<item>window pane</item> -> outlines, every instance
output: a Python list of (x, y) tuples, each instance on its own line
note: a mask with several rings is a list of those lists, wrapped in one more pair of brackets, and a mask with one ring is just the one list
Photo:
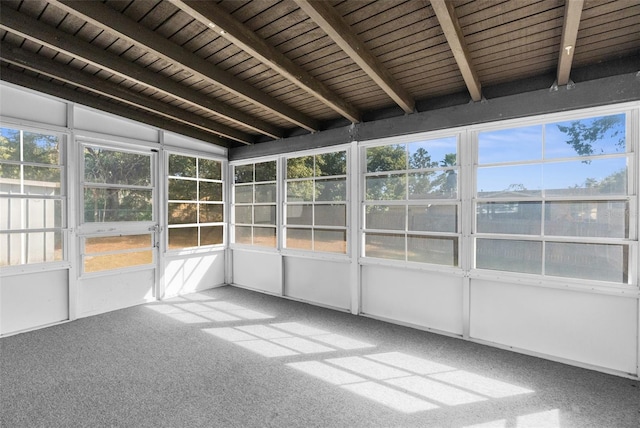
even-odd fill
[(346, 205), (342, 204), (338, 205), (315, 205), (315, 225), (330, 226), (346, 226)]
[(221, 162), (217, 161), (199, 158), (198, 161), (198, 178), (203, 179), (220, 180), (222, 179), (221, 168)]
[(60, 195), (61, 179), (61, 168), (53, 167), (24, 166), (24, 193), (27, 194), (54, 195)]
[(440, 167), (456, 165), (457, 141), (456, 137), (450, 137), (441, 139), (409, 143), (407, 147), (409, 154), (409, 169), (419, 169)]
[(255, 166), (255, 182), (272, 181), (276, 181), (276, 161), (268, 161), (270, 162), (256, 163)]
[(254, 227), (253, 231), (254, 233), (254, 238), (253, 243), (254, 245), (270, 247), (276, 248), (276, 228)]
[(197, 198), (197, 181), (192, 180), (170, 179), (169, 178), (168, 183), (169, 200), (184, 200), (195, 201)]
[(297, 229), (287, 228), (287, 233), (286, 246), (287, 248), (308, 250), (312, 250), (312, 233), (311, 229)]
[(366, 149), (367, 168), (367, 172), (395, 171), (407, 169), (407, 153), (404, 145), (397, 144), (399, 145), (391, 145), (375, 147), (370, 147)]
[(287, 202), (304, 201), (313, 201), (314, 180), (304, 180), (303, 181), (287, 182)]
[(406, 216), (406, 210), (405, 206), (374, 205), (366, 207), (365, 224), (367, 229), (398, 230), (405, 230)]
[(527, 160), (536, 160), (542, 158), (542, 126), (536, 125), (534, 126), (484, 132), (479, 133), (478, 138), (478, 154), (479, 164), (520, 161)]
[(453, 205), (426, 205), (422, 206), (408, 206), (408, 230), (415, 231), (446, 232), (457, 233), (457, 206)]
[(541, 235), (541, 217), (542, 204), (539, 202), (508, 202), (506, 203), (478, 203), (477, 208), (477, 232), (482, 233), (523, 234)]
[(545, 207), (545, 234), (559, 236), (601, 237), (620, 238), (628, 238), (629, 207), (627, 202), (617, 201), (582, 201), (580, 202), (546, 202)]
[(316, 167), (315, 175), (319, 177), (325, 176), (346, 175), (347, 165), (347, 156), (345, 150), (340, 152), (336, 152), (321, 154), (316, 156), (316, 160), (315, 169)]
[(405, 260), (405, 239), (404, 235), (381, 234), (367, 233), (365, 236), (365, 257), (371, 257), (384, 258), (388, 259)]
[(314, 250), (317, 251), (346, 254), (346, 231), (340, 230), (328, 230), (316, 229), (314, 232)]
[(3, 160), (20, 161), (21, 157), (20, 148), (20, 131), (18, 130), (7, 128), (0, 128), (0, 148), (2, 152), (3, 156), (2, 155)]
[(168, 238), (169, 240), (168, 245), (169, 249), (174, 249), (194, 247), (198, 246), (198, 227), (189, 227), (187, 228), (169, 228), (168, 230), (169, 234)]
[(85, 175), (85, 181), (93, 183), (103, 183), (123, 185), (151, 186), (151, 157), (147, 155), (130, 153), (115, 151), (94, 147), (85, 147), (84, 151)]
[(172, 176), (181, 177), (187, 177), (196, 178), (196, 158), (194, 157), (173, 154), (169, 154), (169, 164), (168, 175)]
[(542, 187), (542, 164), (534, 164), (532, 165), (525, 165), (498, 167), (477, 168), (477, 190), (479, 198), (504, 197), (513, 197), (517, 198), (531, 196), (540, 196)]
[(559, 243), (547, 242), (545, 256), (545, 273), (549, 275), (624, 283), (628, 283), (628, 247), (623, 245), (584, 244), (576, 243)]
[(545, 127), (545, 158), (551, 158), (585, 156), (607, 154), (626, 153), (626, 126), (624, 114), (613, 115), (548, 124)]
[(223, 204), (199, 204), (199, 223), (205, 223), (222, 222), (224, 221), (223, 210)]
[(3, 182), (0, 188), (0, 193), (4, 194), (9, 193), (21, 193), (20, 182), (20, 165), (11, 165), (0, 163), (0, 178), (14, 180), (18, 180), (14, 183)]
[(276, 184), (256, 184), (255, 187), (255, 203), (276, 203)]
[(476, 268), (526, 273), (533, 274), (542, 274), (542, 243), (534, 241), (521, 241), (489, 239), (476, 239)]
[(63, 227), (62, 218), (62, 201), (49, 199), (18, 199), (0, 198), (0, 230), (30, 229), (59, 228)]
[(224, 230), (223, 226), (213, 226), (209, 227), (201, 227), (200, 232), (200, 246), (209, 245), (218, 245), (223, 243)]
[(314, 176), (314, 156), (302, 156), (304, 157), (299, 157), (287, 159), (287, 179), (306, 178)]
[(29, 132), (23, 132), (23, 158), (25, 162), (42, 163), (55, 165), (59, 164), (59, 140), (57, 136), (41, 134)]
[(408, 174), (409, 199), (437, 199), (435, 198), (446, 199), (457, 198), (457, 175), (455, 171), (452, 170), (448, 171), (437, 171), (417, 173), (412, 173)]
[(248, 226), (235, 226), (235, 242), (241, 244), (252, 244), (252, 227)]
[(133, 252), (96, 256), (85, 256), (84, 261), (84, 272), (89, 273), (115, 269), (145, 265), (151, 264), (153, 261), (153, 255), (152, 251), (142, 251), (140, 252)]
[(197, 223), (197, 203), (168, 203), (168, 224), (193, 224)]
[(252, 223), (252, 206), (235, 206), (235, 223), (239, 223), (250, 224)]
[(234, 167), (234, 183), (249, 183), (254, 181), (253, 173), (254, 169), (253, 163), (248, 165), (240, 165)]
[(84, 250), (85, 254), (99, 253), (113, 251), (121, 251), (135, 249), (143, 249), (152, 247), (152, 234), (142, 234), (140, 235), (127, 235), (119, 236), (97, 237), (85, 238), (85, 245)]
[(110, 189), (85, 188), (84, 193), (84, 213), (85, 222), (137, 221), (152, 221), (152, 190), (144, 190)]
[(602, 195), (627, 195), (627, 173), (626, 158), (622, 158), (602, 159), (582, 161), (551, 163), (544, 166), (544, 185), (547, 196), (579, 196)]
[(202, 181), (198, 183), (200, 187), (199, 191), (199, 195), (200, 201), (222, 201), (222, 183), (208, 182), (202, 182)]
[(392, 174), (390, 175), (372, 176), (366, 177), (366, 196), (367, 200), (401, 200), (406, 198), (406, 174)]
[(325, 180), (321, 179), (322, 180), (316, 180), (316, 201), (346, 201), (346, 179), (329, 179)]
[(50, 262), (59, 261), (63, 260), (63, 241), (62, 232), (58, 231), (53, 231), (49, 232), (15, 233), (4, 233), (0, 234), (0, 266), (6, 266)]
[(271, 205), (266, 206), (254, 206), (254, 224), (264, 224), (275, 225), (276, 221), (276, 207)]
[(408, 249), (407, 257), (408, 261), (437, 264), (441, 265), (454, 266), (458, 266), (458, 239), (453, 237), (449, 238), (441, 237), (429, 237), (413, 235), (409, 235), (407, 243)]
[(312, 225), (312, 205), (287, 205), (287, 224), (298, 225)]
[(253, 185), (246, 185), (242, 186), (234, 186), (235, 196), (235, 203), (253, 203)]

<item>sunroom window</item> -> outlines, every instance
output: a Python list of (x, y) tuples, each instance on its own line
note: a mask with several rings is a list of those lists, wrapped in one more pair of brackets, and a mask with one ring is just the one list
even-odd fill
[(305, 156), (287, 158), (286, 198), (285, 205), (286, 218), (285, 235), (285, 248), (346, 254), (347, 250), (347, 157), (346, 150)]
[(626, 136), (626, 114), (617, 114), (515, 128), (480, 132), (478, 136), (478, 160), (476, 180), (476, 217), (475, 226), (476, 246), (476, 268), (623, 283), (629, 282), (629, 262), (630, 240), (629, 217), (633, 196), (628, 177), (632, 159)]
[(366, 147), (365, 152), (366, 171), (364, 175), (365, 198), (364, 203), (364, 257), (370, 257), (459, 267), (460, 228), (459, 223), (460, 203), (458, 179), (459, 174), (457, 137), (436, 138), (405, 143)]
[(0, 131), (0, 266), (24, 265), (38, 263), (60, 261), (65, 259), (65, 251), (63, 230), (66, 226), (66, 187), (64, 181), (64, 138), (59, 135), (2, 127)]

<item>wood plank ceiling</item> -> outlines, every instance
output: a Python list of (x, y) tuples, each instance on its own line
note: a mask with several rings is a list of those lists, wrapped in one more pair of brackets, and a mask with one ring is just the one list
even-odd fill
[(557, 86), (572, 84), (572, 70), (624, 59), (638, 65), (640, 46), (640, 0), (339, 0), (233, 0), (211, 1), (175, 0), (117, 0), (95, 1), (47, 0), (1, 0), (0, 5), (0, 79), (226, 147), (260, 143), (382, 117), (406, 115), (430, 109), (439, 99), (455, 97), (463, 102), (478, 102), (487, 97), (485, 88), (511, 84), (524, 93), (526, 80), (552, 75)]

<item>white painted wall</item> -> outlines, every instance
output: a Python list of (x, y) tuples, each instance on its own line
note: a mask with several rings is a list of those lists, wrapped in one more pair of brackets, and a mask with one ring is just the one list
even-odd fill
[(457, 335), (463, 335), (463, 288), (463, 277), (419, 270), (412, 270), (393, 267), (370, 265), (362, 266), (361, 309), (363, 314), (404, 323)]
[(206, 253), (182, 255), (171, 255), (166, 258), (164, 273), (164, 298), (190, 293), (222, 285), (224, 284), (224, 271), (225, 267), (224, 250), (213, 253)]
[(128, 272), (124, 275), (117, 272), (110, 274), (103, 274), (99, 276), (83, 278), (82, 283), (78, 288), (77, 298), (78, 310), (78, 317), (85, 317), (128, 307), (155, 300), (154, 294), (155, 274), (154, 269), (147, 269), (133, 272)]
[(67, 269), (16, 275), (4, 276), (0, 278), (0, 334), (4, 335), (44, 326), (66, 320), (69, 316), (68, 299), (68, 273)]
[(61, 127), (67, 126), (67, 103), (63, 101), (54, 99), (51, 97), (43, 95), (2, 82), (0, 85), (0, 115), (4, 118), (17, 119), (22, 121), (26, 124), (31, 124), (36, 123), (44, 125), (51, 125)]
[(282, 295), (282, 263), (281, 254), (270, 252), (248, 251), (235, 249), (232, 254), (233, 283), (240, 286), (278, 295)]
[(285, 296), (339, 309), (349, 310), (351, 306), (350, 285), (350, 274), (351, 264), (347, 262), (334, 261), (285, 256), (284, 263)]
[(637, 321), (637, 298), (540, 287), (472, 279), (470, 290), (470, 337), (533, 352), (627, 373), (636, 373), (636, 361), (638, 326)]

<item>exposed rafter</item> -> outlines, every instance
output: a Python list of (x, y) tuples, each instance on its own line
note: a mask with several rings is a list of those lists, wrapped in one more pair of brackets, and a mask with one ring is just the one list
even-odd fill
[[(204, 80), (217, 85), (251, 103), (259, 106), (287, 120), (296, 125), (311, 131), (319, 130), (318, 122), (263, 92), (226, 71), (219, 68), (214, 64), (201, 58), (143, 26), (112, 8), (100, 2), (90, 1), (65, 1), (51, 0), (51, 3), (71, 14), (77, 16), (86, 21), (135, 45), (139, 46), (172, 63), (179, 63), (186, 69)], [(275, 137), (282, 136), (281, 132), (271, 127), (267, 130), (263, 124), (258, 132)], [(243, 124), (250, 127), (254, 127), (251, 120), (244, 120)]]
[(584, 0), (565, 0), (564, 18), (557, 73), (557, 85), (562, 86), (568, 84), (574, 55), (577, 36)]
[(6, 62), (84, 89), (124, 103), (160, 116), (198, 128), (206, 132), (217, 134), (244, 144), (250, 144), (251, 142), (247, 135), (237, 130), (162, 102), (129, 90), (117, 84), (102, 79), (31, 52), (9, 45), (5, 42), (0, 42), (0, 58)]
[(65, 86), (53, 84), (49, 81), (28, 75), (6, 67), (0, 67), (0, 73), (2, 80), (13, 84), (31, 89), (73, 102), (153, 126), (165, 130), (188, 136), (199, 140), (225, 147), (229, 147), (230, 140), (218, 138), (211, 134), (198, 129), (182, 125), (172, 121), (168, 121), (164, 118), (116, 104), (106, 100), (87, 93), (82, 93)]
[(415, 106), (415, 102), (412, 96), (402, 88), (387, 70), (385, 66), (369, 51), (365, 45), (336, 11), (334, 7), (326, 1), (295, 0), (299, 7), (355, 62), (379, 86), (407, 113), (413, 113)]
[[(119, 57), (90, 44), (79, 40), (71, 35), (38, 22), (10, 9), (3, 9), (0, 15), (0, 28), (10, 31), (25, 38), (88, 63), (122, 77), (151, 88), (217, 115), (227, 116), (233, 114), (245, 114), (202, 94), (193, 91), (170, 79), (146, 70)], [(247, 135), (243, 138), (243, 142), (248, 142), (252, 139)], [(211, 132), (218, 132), (218, 128), (211, 128)], [(246, 120), (252, 119), (248, 114)]]
[(270, 67), (295, 84), (320, 100), (325, 104), (352, 122), (360, 122), (360, 112), (352, 105), (331, 91), (326, 86), (288, 58), (274, 47), (270, 45), (243, 24), (239, 22), (214, 2), (208, 1), (176, 0), (169, 0), (175, 5), (235, 45)]
[(481, 84), (473, 65), (458, 20), (453, 2), (445, 0), (430, 0), (432, 6), (459, 68), (466, 85), (473, 101), (478, 101), (482, 100)]

